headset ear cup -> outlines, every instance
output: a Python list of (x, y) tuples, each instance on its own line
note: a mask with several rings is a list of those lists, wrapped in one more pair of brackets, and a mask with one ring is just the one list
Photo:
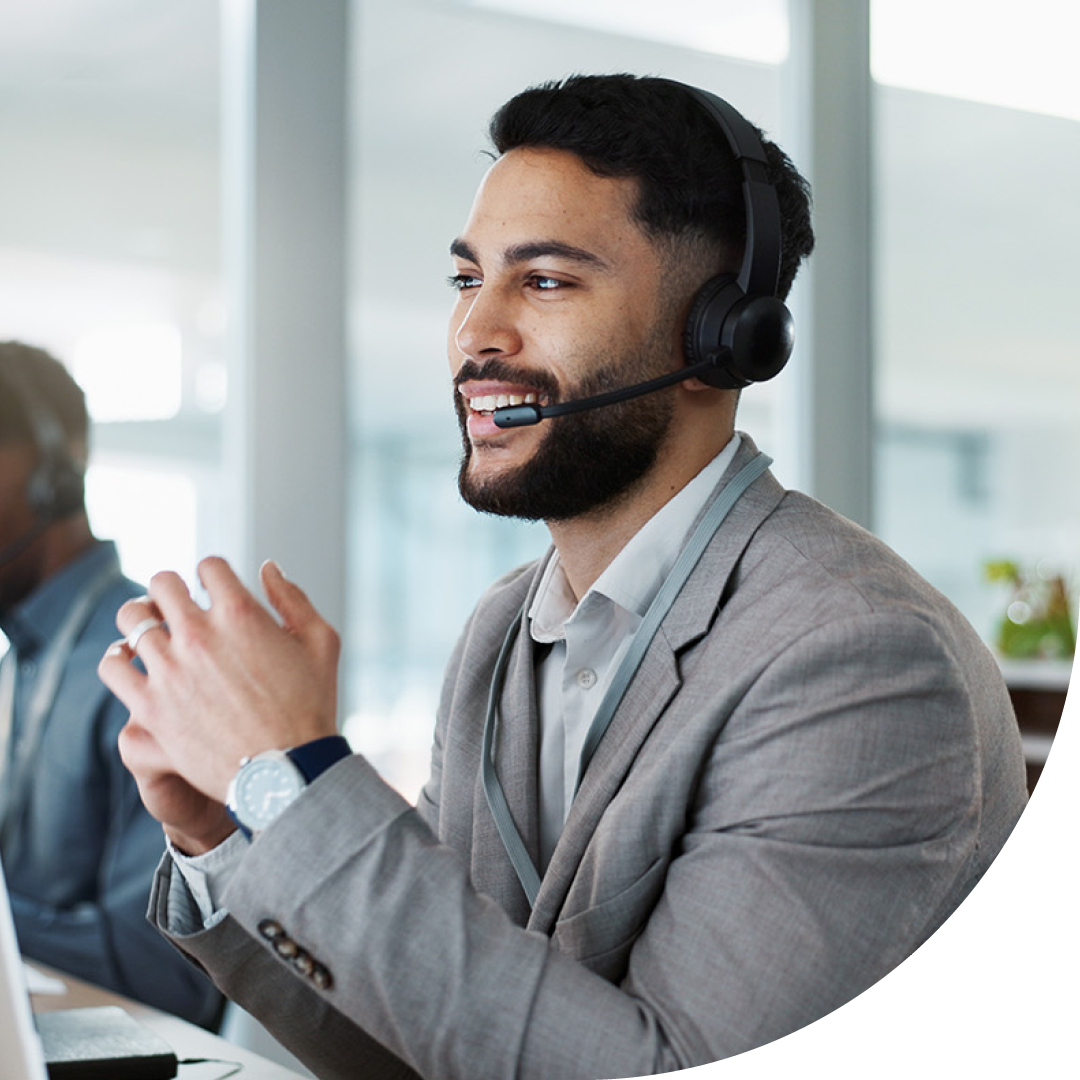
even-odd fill
[(692, 303), (684, 329), (684, 355), (688, 365), (709, 361), (711, 367), (698, 377), (710, 386), (729, 389), (742, 387), (746, 382), (733, 381), (727, 369), (727, 359), (720, 339), (725, 321), (734, 306), (744, 297), (734, 274), (723, 274), (710, 279), (701, 286)]
[(763, 382), (774, 377), (783, 369), (791, 355), (794, 343), (793, 319), (782, 301), (772, 296), (759, 296), (739, 302), (728, 317), (722, 335), (722, 341), (729, 348), (731, 374), (747, 383)]
[(54, 515), (58, 519), (83, 511), (85, 504), (85, 485), (83, 475), (73, 463), (66, 463), (59, 468), (54, 479)]
[(700, 378), (709, 385), (726, 389), (736, 389), (772, 378), (781, 371), (789, 359), (794, 343), (793, 320), (787, 308), (778, 298), (770, 296), (746, 297), (732, 274), (713, 277), (701, 287), (692, 304), (684, 332), (684, 353), (688, 364), (709, 361), (712, 365)]
[(72, 460), (47, 458), (36, 467), (29, 480), (27, 490), (27, 501), (39, 518), (49, 522), (61, 519), (81, 510), (84, 505), (84, 477)]

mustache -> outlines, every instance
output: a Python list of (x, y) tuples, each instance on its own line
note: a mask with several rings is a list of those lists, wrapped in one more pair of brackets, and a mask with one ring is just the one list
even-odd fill
[(479, 363), (470, 359), (464, 362), (454, 378), (455, 389), (468, 380), (480, 381), (487, 380), (507, 382), (531, 387), (551, 401), (557, 400), (559, 387), (556, 379), (547, 372), (519, 366), (498, 358), (492, 358)]

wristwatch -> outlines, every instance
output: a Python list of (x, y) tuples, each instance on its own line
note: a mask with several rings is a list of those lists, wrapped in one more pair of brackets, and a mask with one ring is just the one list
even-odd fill
[(288, 750), (268, 750), (241, 760), (240, 767), (230, 783), (226, 798), (226, 809), (246, 838), (250, 840), (270, 825), (301, 793), (312, 782), (338, 760), (351, 754), (351, 748), (343, 736), (327, 736)]

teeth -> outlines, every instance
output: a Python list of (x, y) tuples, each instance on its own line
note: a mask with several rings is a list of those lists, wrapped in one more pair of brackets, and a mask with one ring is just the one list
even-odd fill
[(491, 412), (496, 409), (525, 404), (533, 404), (537, 403), (538, 398), (536, 393), (531, 392), (523, 395), (515, 394), (506, 394), (479, 396), (468, 399), (469, 406), (473, 411), (482, 412)]

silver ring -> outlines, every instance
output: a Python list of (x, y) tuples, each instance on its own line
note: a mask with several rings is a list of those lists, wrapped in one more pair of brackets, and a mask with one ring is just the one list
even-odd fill
[(159, 619), (150, 617), (139, 622), (127, 636), (125, 642), (128, 648), (132, 653), (136, 653), (138, 644), (144, 634), (154, 629), (160, 628), (164, 629), (165, 625), (164, 621)]

